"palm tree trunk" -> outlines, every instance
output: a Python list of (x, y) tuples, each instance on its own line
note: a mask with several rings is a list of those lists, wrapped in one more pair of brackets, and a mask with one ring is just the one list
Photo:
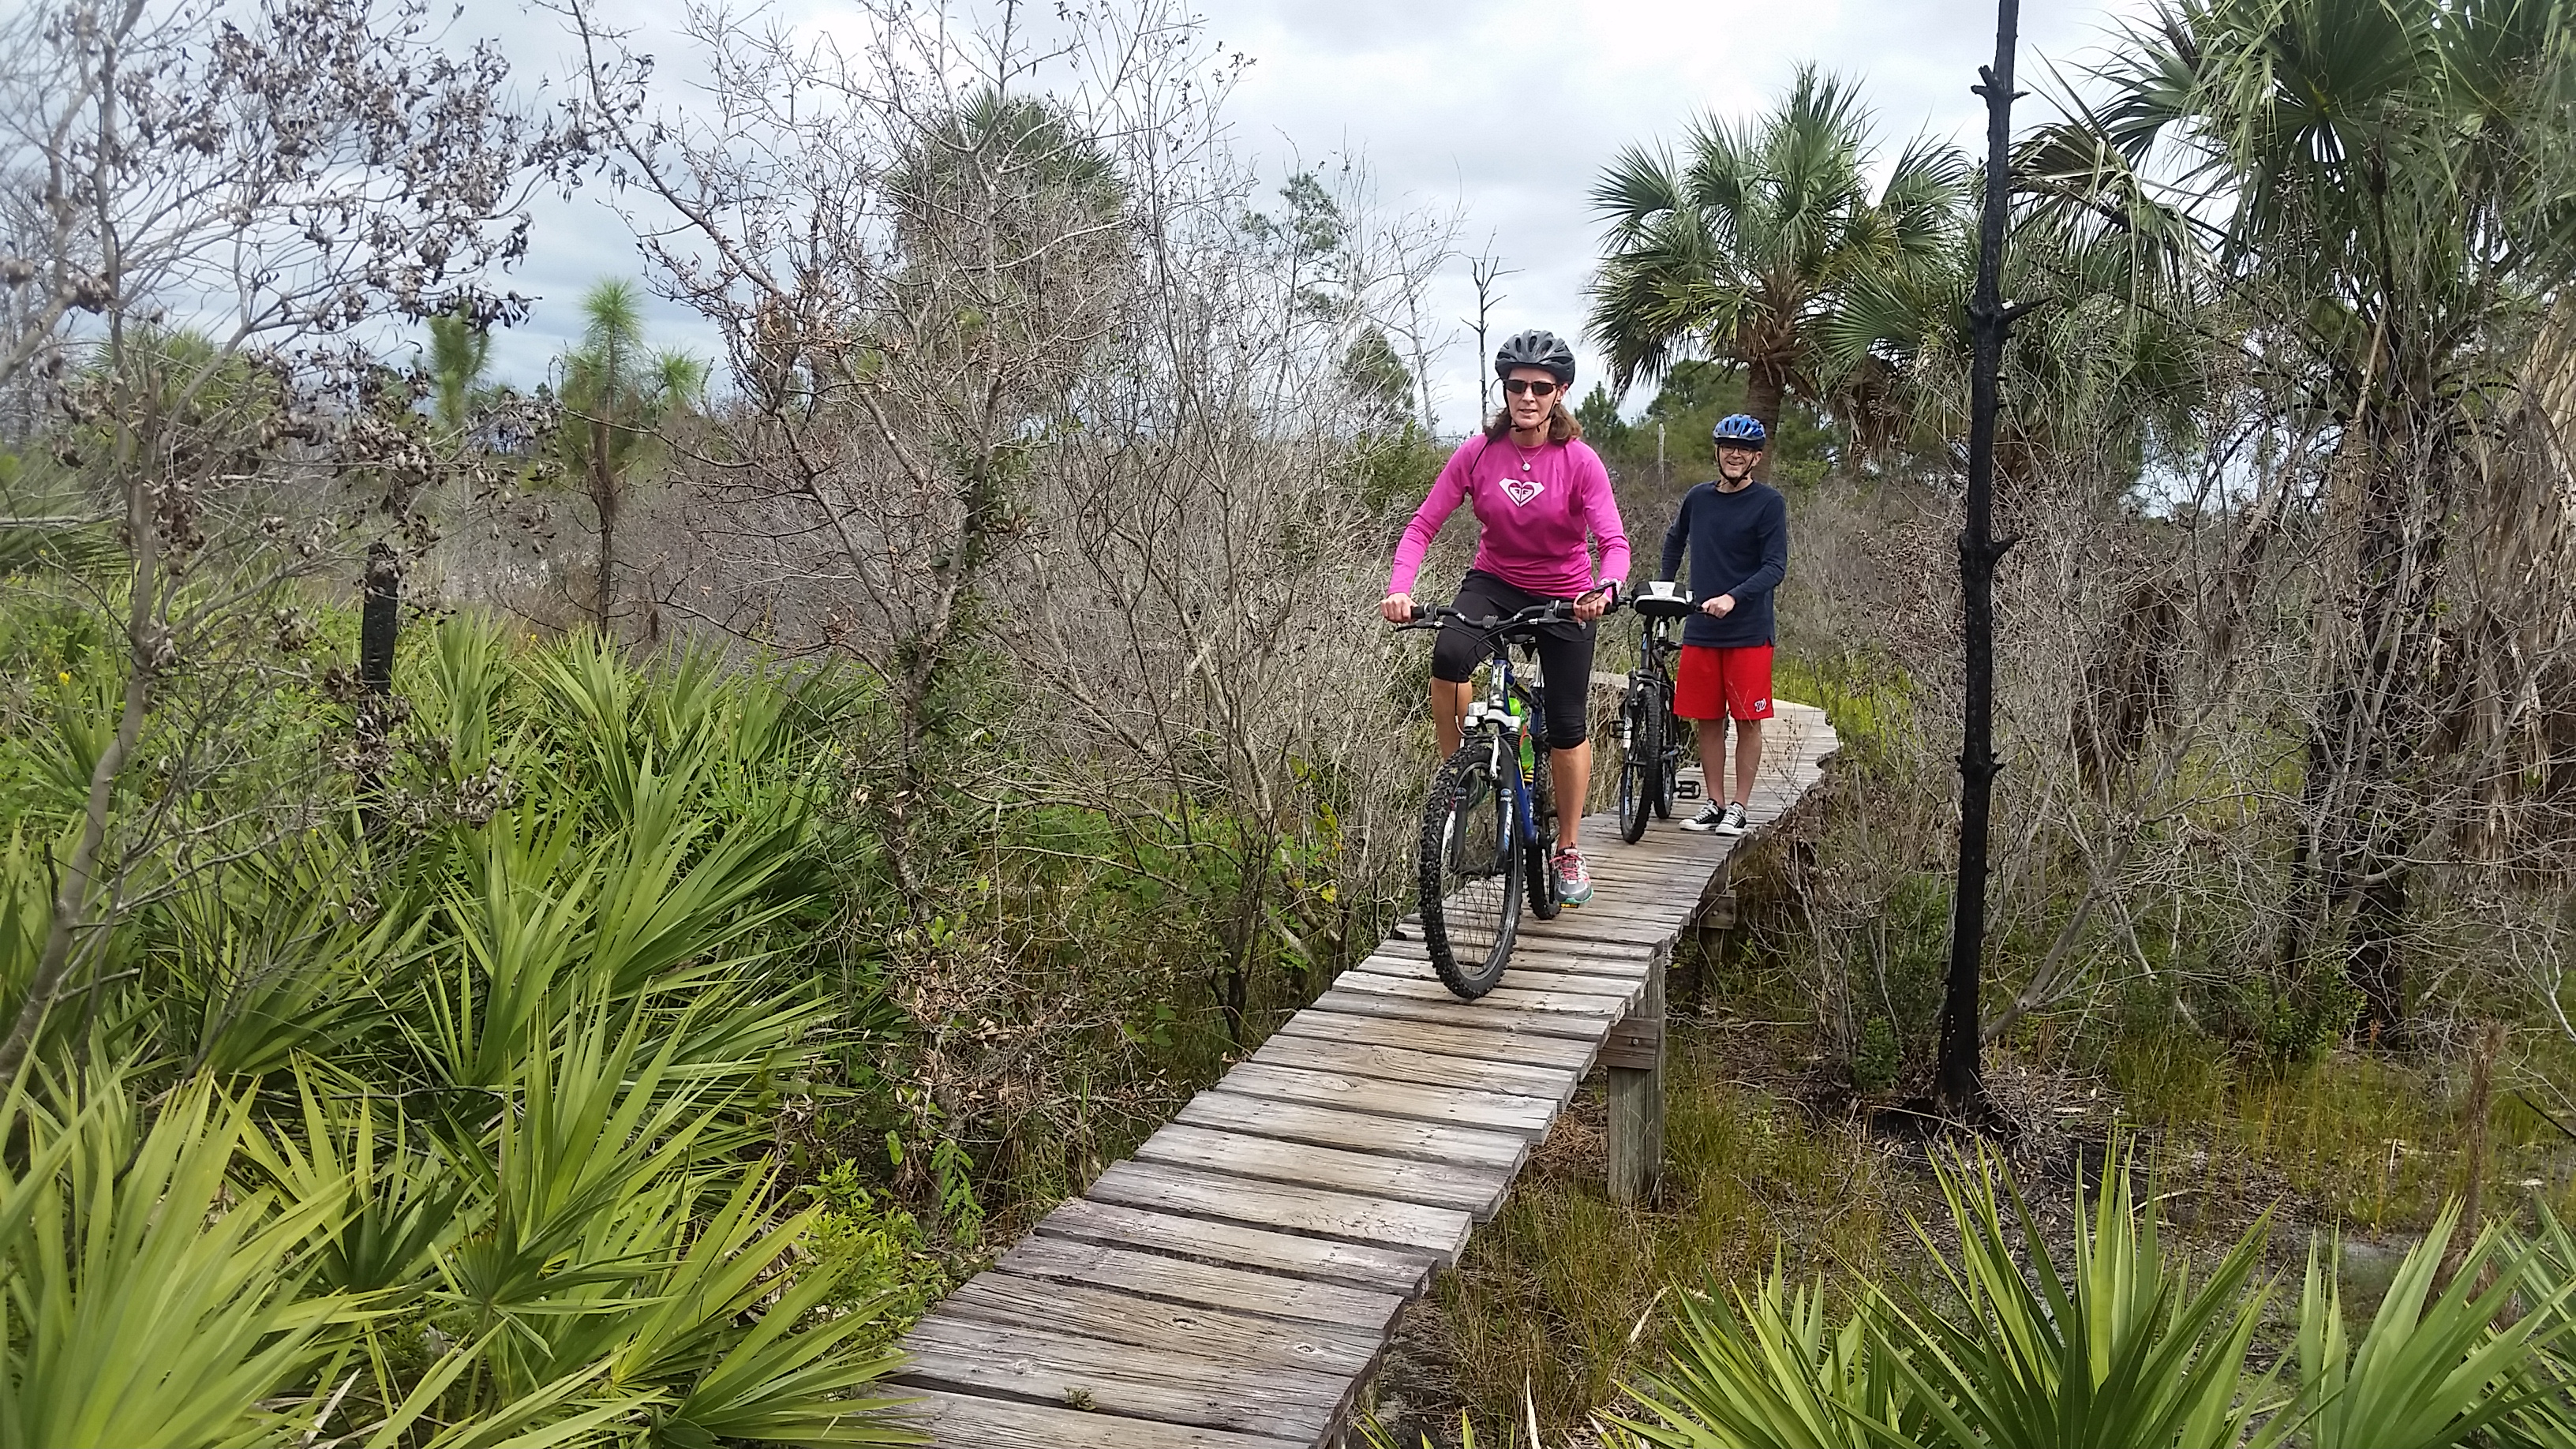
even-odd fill
[(1762, 425), (1766, 435), (1776, 435), (1788, 378), (1788, 369), (1775, 363), (1757, 362), (1748, 366), (1746, 381), (1746, 412)]
[(1993, 644), (1993, 581), (1996, 564), (2010, 543), (1992, 536), (1992, 503), (2001, 357), (2011, 322), (1999, 295), (2010, 178), (2010, 120), (2019, 0), (1999, 0), (1996, 58), (1978, 86), (1987, 107), (1989, 152), (1976, 281), (1969, 311), (1974, 340), (1966, 524), (1960, 539), (1965, 663), (1964, 729), (1959, 765), (1962, 783), (1958, 877), (1953, 899), (1952, 939), (1941, 1019), (1934, 1097), (1946, 1113), (1973, 1121), (1991, 1113), (1982, 1082), (1981, 986), (1992, 787), (1999, 765), (1992, 746)]

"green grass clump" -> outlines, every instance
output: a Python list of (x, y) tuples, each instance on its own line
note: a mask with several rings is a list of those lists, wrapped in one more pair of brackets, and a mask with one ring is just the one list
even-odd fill
[(1442, 1280), (1437, 1332), (1441, 1359), (1462, 1368), (1457, 1398), (1476, 1418), (1496, 1424), (1516, 1421), (1527, 1392), (1543, 1425), (1575, 1424), (1610, 1395), (1622, 1367), (1662, 1348), (1672, 1327), (1669, 1284), (1750, 1277), (1784, 1247), (1802, 1258), (1867, 1270), (1880, 1264), (1891, 1202), (1902, 1193), (1875, 1152), (1846, 1127), (1819, 1127), (1794, 1106), (1730, 1079), (1724, 1057), (1706, 1040), (1676, 1035), (1667, 1068), (1667, 1169), (1655, 1202), (1644, 1210), (1616, 1206), (1603, 1195), (1596, 1098), (1583, 1103), (1521, 1177), (1500, 1215), (1471, 1239), (1463, 1270)]

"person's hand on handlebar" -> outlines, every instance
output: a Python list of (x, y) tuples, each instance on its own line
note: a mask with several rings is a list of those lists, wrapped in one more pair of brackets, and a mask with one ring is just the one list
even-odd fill
[(1712, 617), (1723, 618), (1732, 611), (1736, 602), (1730, 593), (1713, 597), (1703, 602), (1701, 610)]
[(1574, 603), (1574, 613), (1577, 622), (1590, 623), (1601, 618), (1610, 608), (1614, 598), (1611, 586), (1605, 584), (1578, 597)]
[(1381, 616), (1387, 622), (1393, 624), (1413, 623), (1416, 613), (1416, 607), (1409, 593), (1398, 592), (1388, 595), (1381, 603)]

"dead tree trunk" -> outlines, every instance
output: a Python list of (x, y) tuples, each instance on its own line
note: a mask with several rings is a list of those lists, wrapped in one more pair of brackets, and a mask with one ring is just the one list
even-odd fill
[(1965, 527), (1960, 538), (1965, 666), (1964, 730), (1959, 766), (1962, 782), (1960, 839), (1950, 955), (1941, 1023), (1934, 1097), (1945, 1112), (1975, 1121), (1989, 1112), (1982, 1080), (1980, 990), (1986, 918), (1987, 857), (1993, 780), (1999, 766), (1992, 747), (1993, 663), (1993, 579), (1997, 563), (2012, 541), (1992, 536), (1992, 506), (2000, 367), (2012, 317), (1999, 298), (2010, 176), (2010, 120), (2019, 0), (1999, 0), (1996, 57), (1977, 88), (1988, 110), (1988, 153), (1976, 279), (1969, 312), (1973, 340), (1971, 418)]
[(361, 828), (372, 835), (379, 823), (375, 804), (394, 721), (391, 682), (399, 628), (401, 565), (397, 550), (388, 541), (371, 544), (362, 580), (362, 604), (358, 662), (359, 693), (355, 722), (359, 739), (357, 793), (361, 799)]
[(588, 465), (589, 485), (598, 518), (599, 538), (595, 587), (596, 623), (603, 635), (609, 634), (614, 595), (615, 533), (619, 502), (617, 482), (608, 457), (612, 430), (604, 420), (595, 419), (589, 424), (591, 433)]

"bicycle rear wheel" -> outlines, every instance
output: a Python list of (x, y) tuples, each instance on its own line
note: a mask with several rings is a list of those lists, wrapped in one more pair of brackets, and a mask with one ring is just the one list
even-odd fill
[(1652, 799), (1655, 816), (1669, 821), (1674, 815), (1679, 770), (1684, 762), (1684, 748), (1680, 721), (1671, 710), (1669, 686), (1650, 710), (1655, 719), (1658, 738), (1655, 754), (1658, 766)]
[(1617, 800), (1620, 837), (1631, 845), (1642, 838), (1650, 811), (1660, 808), (1668, 819), (1670, 814), (1659, 783), (1664, 752), (1660, 732), (1661, 710), (1645, 698), (1642, 687), (1633, 689), (1623, 705), (1623, 747)]
[(1523, 841), (1527, 909), (1541, 921), (1554, 919), (1563, 908), (1563, 892), (1552, 858), (1558, 833), (1558, 809), (1554, 794), (1551, 754), (1542, 741), (1535, 753), (1535, 766), (1529, 782), (1531, 801), (1531, 830)]
[(1525, 861), (1517, 829), (1515, 780), (1495, 774), (1491, 741), (1470, 741), (1438, 769), (1425, 804), (1419, 861), (1421, 914), (1427, 952), (1441, 981), (1458, 997), (1473, 1000), (1491, 990), (1501, 977), (1517, 931)]

